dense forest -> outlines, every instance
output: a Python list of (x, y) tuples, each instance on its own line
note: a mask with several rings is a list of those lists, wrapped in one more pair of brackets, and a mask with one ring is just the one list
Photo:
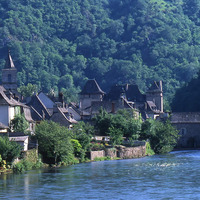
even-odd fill
[(171, 104), (172, 111), (179, 112), (200, 112), (200, 95), (199, 91), (200, 87), (200, 73), (199, 73), (197, 78), (193, 78), (190, 82), (186, 84), (182, 87), (177, 90), (175, 95), (172, 101), (172, 106)]
[(9, 47), (11, 54), (18, 71), (18, 81), (19, 86), (31, 83), (36, 85), (45, 92), (54, 92), (63, 91), (67, 100), (74, 100), (80, 89), (88, 78), (95, 78), (103, 89), (107, 92), (111, 85), (123, 83), (136, 83), (143, 92), (150, 85), (153, 80), (163, 80), (165, 97), (167, 101), (171, 101), (175, 91), (193, 78), (198, 72), (200, 68), (200, 2), (196, 0), (75, 0), (0, 0), (0, 68), (4, 68), (5, 58)]

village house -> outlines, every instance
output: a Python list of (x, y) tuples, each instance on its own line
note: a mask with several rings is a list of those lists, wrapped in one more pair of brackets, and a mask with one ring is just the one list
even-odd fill
[[(32, 119), (30, 107), (24, 104), (19, 101), (19, 94), (17, 91), (17, 70), (15, 67), (11, 56), (9, 51), (7, 57), (5, 66), (3, 70), (2, 71), (2, 84), (0, 87), (0, 134), (4, 134), (3, 135), (7, 134), (8, 135), (10, 140), (14, 140), (21, 144), (22, 145), (24, 150), (27, 150), (28, 142), (28, 136), (25, 136), (24, 133), (12, 133), (13, 132), (11, 122), (14, 118), (16, 115), (23, 114), (25, 118), (29, 125), (28, 129), (26, 130), (33, 134), (35, 127), (35, 121)], [(13, 137), (10, 137), (11, 132)]]
[(198, 112), (176, 112), (171, 114), (171, 122), (174, 127), (178, 130), (179, 130), (180, 139), (179, 139), (177, 144), (177, 148), (200, 148), (200, 113)]
[(58, 123), (63, 126), (70, 128), (75, 124), (77, 123), (76, 118), (75, 120), (71, 107), (70, 110), (64, 101), (64, 99), (62, 93), (60, 93), (58, 98), (54, 98), (54, 100), (53, 100), (45, 94), (42, 92), (38, 93), (40, 94), (36, 94), (29, 98), (28, 97), (27, 105), (30, 106), (32, 114), (33, 119), (37, 122), (39, 122), (42, 120), (51, 120)]
[(101, 108), (105, 109), (109, 113), (116, 113), (120, 109), (130, 109), (135, 110), (135, 112), (141, 113), (144, 120), (150, 117), (154, 119), (160, 115), (163, 111), (163, 100), (162, 81), (154, 82), (145, 95), (140, 92), (137, 85), (135, 84), (114, 85), (107, 94), (102, 90), (98, 84), (95, 79), (92, 79), (87, 81), (83, 89), (80, 94), (80, 105), (79, 103), (81, 114), (82, 119), (87, 120), (85, 119), (90, 119), (98, 113)]

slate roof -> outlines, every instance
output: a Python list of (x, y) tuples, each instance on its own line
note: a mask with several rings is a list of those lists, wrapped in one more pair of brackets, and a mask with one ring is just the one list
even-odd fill
[(26, 107), (26, 105), (22, 103), (17, 101), (13, 98), (12, 97), (12, 93), (9, 91), (5, 90), (5, 89), (2, 85), (0, 88), (0, 105), (6, 105), (17, 106), (21, 106)]
[(125, 91), (124, 86), (120, 85), (115, 85), (111, 87), (111, 89), (108, 94), (107, 93), (104, 99), (105, 100), (116, 100), (120, 99), (122, 95), (125, 95)]
[(90, 79), (92, 80), (88, 80), (85, 85), (83, 89), (80, 93), (82, 95), (98, 94), (105, 94), (105, 92), (101, 90), (101, 89), (95, 79)]
[(9, 127), (0, 122), (0, 129), (8, 129)]
[(23, 142), (24, 142), (30, 137), (28, 136), (17, 136), (15, 137), (9, 137), (9, 141)]
[(128, 101), (139, 102), (144, 102), (145, 100), (145, 95), (141, 94), (141, 93), (138, 88), (138, 86), (134, 84), (126, 84), (124, 85), (116, 85), (112, 86), (110, 92), (106, 95), (104, 99), (107, 100), (117, 100), (121, 98), (121, 97), (125, 97)]
[(69, 126), (74, 123), (77, 123), (77, 121), (73, 119), (69, 118), (71, 117), (67, 115), (67, 111), (66, 108), (63, 108), (57, 107), (57, 109), (55, 113), (55, 109), (54, 107), (54, 112), (50, 119), (51, 120), (58, 123), (63, 126)]
[(137, 85), (135, 83), (134, 85), (132, 84), (129, 85), (128, 83), (126, 86), (126, 97), (128, 101), (140, 102), (144, 102), (145, 100), (145, 95), (142, 94), (139, 89)]
[(147, 101), (147, 111), (151, 111), (152, 112), (153, 111), (155, 113), (160, 113), (160, 112), (157, 108), (154, 102), (152, 101)]
[(58, 106), (58, 109), (63, 116), (68, 122), (73, 123), (77, 123), (77, 121), (76, 120), (71, 118), (69, 115), (70, 114), (67, 109), (68, 108), (61, 108), (63, 107), (59, 108)]
[(148, 91), (157, 90), (161, 90), (160, 86), (160, 82), (154, 81)]
[(15, 68), (12, 58), (10, 54), (10, 51), (8, 51), (8, 55), (6, 61), (4, 69), (10, 69)]
[(40, 121), (44, 119), (43, 118), (37, 111), (38, 110), (36, 110), (31, 106), (30, 105), (31, 110), (31, 114), (32, 118), (36, 121)]
[[(36, 113), (39, 113), (40, 117), (41, 115), (44, 120), (44, 118), (48, 119), (50, 118), (50, 114), (45, 106), (37, 95), (33, 95), (35, 96), (32, 96), (31, 100), (27, 105), (31, 107), (32, 109), (32, 113), (34, 117), (35, 116), (37, 119)], [(34, 118), (33, 116), (34, 119), (35, 121), (36, 119)]]
[(33, 120), (31, 115), (31, 111), (29, 107), (23, 107), (23, 110), (25, 118), (28, 122), (34, 122), (34, 120)]

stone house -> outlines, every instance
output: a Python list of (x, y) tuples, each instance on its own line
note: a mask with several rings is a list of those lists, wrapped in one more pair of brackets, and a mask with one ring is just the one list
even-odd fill
[(30, 108), (24, 104), (14, 99), (14, 98), (13, 94), (9, 91), (5, 90), (6, 89), (2, 86), (0, 86), (0, 121), (4, 130), (8, 130), (11, 124), (11, 120), (14, 119), (15, 116), (19, 114), (24, 114), (25, 118), (29, 123), (29, 127), (28, 130), (32, 132), (34, 131), (34, 125), (35, 125), (34, 121), (31, 116), (30, 112)]
[(200, 148), (200, 113), (198, 112), (176, 112), (171, 114), (171, 122), (174, 127), (178, 130), (179, 130), (180, 139), (178, 141), (177, 148)]
[(163, 111), (163, 100), (162, 81), (154, 82), (147, 92), (146, 94), (142, 94), (139, 90), (138, 85), (134, 84), (115, 85), (111, 87), (110, 91), (106, 94), (100, 87), (97, 82), (93, 79), (87, 81), (83, 89), (80, 94), (80, 108), (82, 119), (86, 120), (87, 119), (91, 119), (94, 115), (98, 114), (98, 113), (101, 108), (105, 109), (109, 113), (116, 113), (120, 109), (131, 109), (136, 111), (134, 112), (140, 112), (144, 120), (150, 117), (154, 119), (158, 117)]
[(33, 119), (39, 123), (40, 121), (45, 120), (51, 120), (58, 123), (63, 126), (70, 128), (74, 125), (73, 124), (77, 123), (76, 119), (73, 116), (72, 109), (69, 110), (69, 109), (65, 103), (64, 102), (62, 94), (60, 94), (58, 99), (54, 99), (54, 101), (45, 94), (41, 92), (38, 94), (36, 94), (31, 97), (27, 103), (28, 106), (30, 106), (32, 114)]

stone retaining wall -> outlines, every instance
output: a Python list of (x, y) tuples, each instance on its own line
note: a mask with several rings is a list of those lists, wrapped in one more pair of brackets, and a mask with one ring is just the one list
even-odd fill
[(137, 147), (121, 147), (117, 149), (117, 156), (122, 159), (134, 158), (138, 158), (143, 157), (146, 155), (146, 147), (144, 146), (139, 146)]
[(105, 151), (103, 150), (99, 151), (91, 151), (90, 154), (90, 159), (93, 160), (96, 158), (105, 157)]
[(117, 157), (117, 149), (115, 148), (107, 148), (105, 151), (105, 156), (109, 156), (107, 157), (113, 158)]
[(132, 147), (119, 146), (115, 148), (108, 148), (104, 151), (105, 150), (99, 151), (91, 151), (90, 154), (90, 159), (93, 160), (96, 158), (98, 158), (108, 156), (112, 158), (114, 158), (118, 157), (122, 159), (138, 158), (143, 157), (146, 155), (146, 145), (142, 145), (144, 146)]

